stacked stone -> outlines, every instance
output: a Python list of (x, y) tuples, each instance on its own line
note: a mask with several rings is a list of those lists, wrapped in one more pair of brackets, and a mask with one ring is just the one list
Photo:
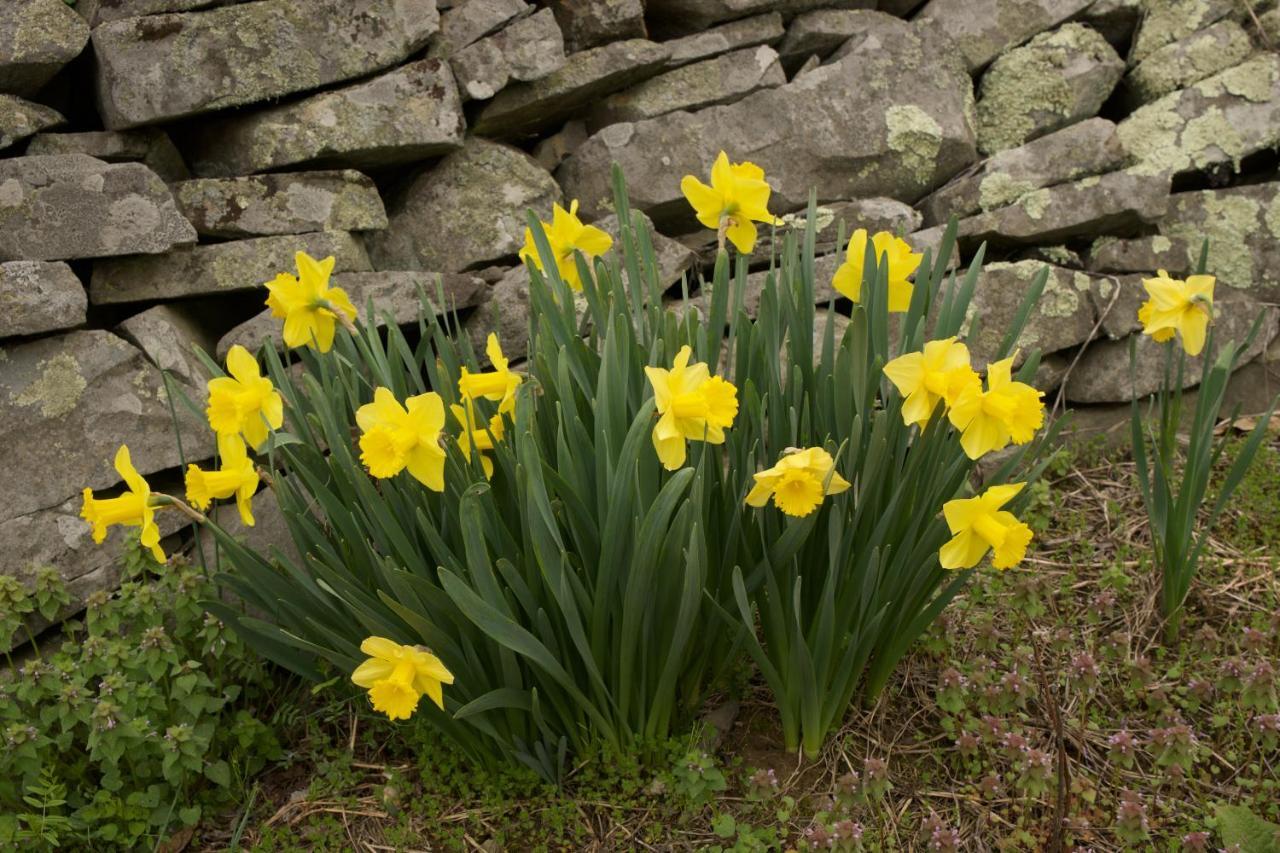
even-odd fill
[[(517, 261), (528, 209), (547, 219), (553, 204), (579, 200), (582, 217), (616, 233), (609, 168), (623, 165), (634, 205), (653, 226), (663, 281), (674, 287), (712, 262), (714, 236), (697, 226), (678, 189), (682, 174), (703, 174), (720, 149), (763, 166), (774, 188), (772, 208), (802, 226), (811, 189), (818, 193), (819, 298), (830, 301), (829, 277), (842, 256), (837, 236), (859, 226), (905, 233), (918, 246), (935, 246), (948, 219), (958, 217), (961, 262), (985, 242), (990, 261), (976, 295), (974, 353), (988, 359), (1011, 309), (1045, 259), (1052, 262), (1048, 290), (1021, 343), (1046, 352), (1045, 384), (1066, 379), (1067, 399), (1090, 404), (1128, 399), (1127, 347), (1144, 272), (1191, 270), (1208, 235), (1211, 268), (1219, 277), (1224, 337), (1280, 297), (1280, 191), (1267, 151), (1280, 145), (1280, 71), (1274, 10), (1255, 17), (1234, 0), (503, 0), (7, 0), (0, 24), (0, 466), (20, 482), (0, 510), (0, 570), (28, 582), (37, 566), (56, 565), (79, 601), (114, 582), (117, 548), (94, 548), (78, 515), (80, 488), (112, 489), (114, 448), (127, 443), (142, 474), (178, 486), (180, 458), (171, 430), (177, 418), (187, 462), (212, 453), (200, 418), (205, 377), (195, 346), (220, 358), (234, 342), (255, 348), (278, 340), (278, 324), (262, 310), (263, 283), (292, 266), (295, 251), (336, 258), (335, 280), (380, 322), (414, 323), (422, 291), (463, 312), (463, 329), (477, 341), (496, 327), (509, 354), (523, 352), (529, 277)], [(267, 541), (283, 535), (263, 504), (255, 534)], [(752, 268), (766, 265), (775, 237), (764, 234)], [(1276, 332), (1268, 314), (1259, 352)], [(752, 276), (747, 307), (763, 282)]]

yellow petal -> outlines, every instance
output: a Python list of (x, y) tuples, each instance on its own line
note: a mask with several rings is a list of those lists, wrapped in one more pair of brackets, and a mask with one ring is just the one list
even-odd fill
[(753, 250), (757, 237), (757, 229), (755, 223), (743, 215), (736, 215), (730, 218), (730, 223), (726, 231), (726, 235), (730, 242), (743, 254), (749, 254)]

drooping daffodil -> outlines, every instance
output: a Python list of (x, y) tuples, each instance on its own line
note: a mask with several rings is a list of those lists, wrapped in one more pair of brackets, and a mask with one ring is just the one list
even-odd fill
[(492, 479), (494, 467), (493, 462), (487, 452), (494, 450), (494, 443), (503, 439), (505, 427), (504, 416), (501, 412), (495, 414), (489, 419), (487, 427), (479, 421), (473, 404), (469, 403), (465, 406), (454, 404), (450, 407), (451, 412), (461, 428), (458, 438), (459, 447), (465, 459), (470, 463), (473, 449), (479, 454), (479, 459), (486, 478)]
[(883, 372), (903, 396), (902, 416), (905, 425), (915, 424), (924, 429), (941, 400), (950, 406), (962, 390), (980, 381), (970, 366), (970, 356), (966, 345), (952, 338), (927, 342), (921, 352), (908, 353), (893, 359), (885, 365)]
[(422, 646), (401, 645), (387, 638), (372, 636), (362, 642), (360, 650), (369, 657), (352, 672), (351, 679), (356, 685), (367, 690), (374, 709), (385, 714), (391, 720), (408, 719), (414, 712), (422, 695), (426, 695), (443, 711), (443, 684), (454, 684), (454, 677), (439, 658)]
[(834, 460), (830, 453), (820, 446), (786, 452), (773, 467), (754, 474), (755, 484), (746, 497), (746, 504), (755, 507), (763, 507), (771, 497), (778, 508), (785, 514), (798, 517), (806, 516), (818, 508), (825, 496), (843, 493), (852, 485), (834, 470)]
[(659, 458), (667, 470), (679, 469), (686, 460), (686, 441), (702, 441), (719, 445), (725, 441), (724, 430), (732, 424), (738, 410), (737, 389), (723, 378), (711, 376), (705, 363), (688, 364), (693, 351), (686, 345), (677, 353), (671, 369), (649, 366), (644, 369), (654, 391), (655, 403), (659, 418), (651, 436)]
[(1002, 449), (1012, 442), (1019, 445), (1029, 442), (1044, 421), (1043, 393), (1024, 383), (1012, 380), (1011, 373), (1014, 355), (988, 365), (985, 391), (981, 382), (967, 383), (950, 404), (948, 416), (954, 427), (961, 431), (961, 445), (968, 457), (975, 460), (990, 452)]
[(1008, 569), (1021, 561), (1032, 538), (1032, 530), (1012, 514), (1002, 508), (1021, 491), (1025, 482), (993, 486), (974, 498), (950, 500), (943, 505), (944, 518), (953, 536), (939, 551), (940, 565), (945, 569), (967, 569), (976, 566), (989, 551), (993, 551), (992, 566), (998, 569)]
[(329, 286), (329, 279), (335, 264), (335, 257), (316, 260), (303, 251), (295, 254), (298, 276), (283, 271), (266, 284), (269, 294), (266, 304), (274, 317), (283, 320), (283, 338), (286, 345), (291, 348), (314, 346), (322, 353), (328, 352), (332, 346), (337, 323), (350, 327), (358, 312), (343, 289)]
[(407, 468), (411, 476), (433, 491), (442, 492), (444, 488), (444, 466), (446, 455), (439, 443), (445, 420), (443, 400), (437, 392), (430, 392), (409, 398), (401, 406), (390, 389), (381, 386), (375, 389), (373, 402), (361, 406), (356, 413), (357, 423), (363, 433), (359, 441), (361, 460), (372, 476), (382, 479), (393, 477)]
[(522, 376), (509, 370), (509, 361), (503, 354), (496, 333), (490, 333), (487, 338), (486, 354), (495, 370), (487, 372), (473, 374), (466, 368), (462, 367), (458, 385), (459, 393), (465, 401), (473, 402), (481, 398), (498, 403), (498, 413), (508, 414), (514, 410), (516, 391), (522, 380)]
[(163, 563), (167, 559), (159, 544), (160, 532), (154, 518), (154, 512), (158, 503), (148, 484), (133, 465), (128, 447), (121, 444), (114, 459), (114, 467), (129, 490), (114, 498), (96, 498), (90, 488), (84, 488), (81, 517), (92, 526), (92, 537), (95, 543), (100, 544), (105, 540), (109, 527), (117, 525), (140, 528), (140, 540), (142, 545), (150, 550), (156, 561)]
[[(906, 312), (909, 308), (913, 292), (913, 285), (909, 278), (919, 266), (923, 257), (922, 253), (914, 253), (907, 242), (883, 230), (870, 237), (874, 254), (882, 268), (887, 266), (888, 286), (888, 311), (896, 313)], [(868, 235), (866, 229), (856, 229), (851, 236), (846, 251), (845, 259), (834, 275), (833, 286), (837, 291), (855, 303), (861, 303), (861, 289), (866, 258)]]
[(1191, 275), (1185, 281), (1171, 278), (1165, 270), (1159, 270), (1156, 278), (1143, 279), (1142, 283), (1149, 298), (1139, 309), (1138, 318), (1143, 327), (1143, 334), (1149, 335), (1157, 342), (1167, 342), (1177, 334), (1188, 356), (1197, 356), (1203, 350), (1212, 313), (1215, 278), (1209, 275)]
[(262, 375), (257, 361), (243, 346), (235, 345), (227, 353), (226, 364), (230, 377), (214, 377), (207, 382), (209, 400), (206, 412), (211, 428), (220, 436), (242, 436), (253, 449), (260, 449), (265, 442), (271, 429), (279, 429), (283, 422), (283, 401), (270, 380)]
[[(600, 228), (584, 224), (577, 215), (578, 202), (575, 198), (567, 211), (559, 203), (553, 204), (552, 222), (540, 221), (555, 260), (560, 277), (573, 291), (581, 291), (583, 286), (575, 259), (575, 251), (580, 251), (588, 260), (606, 253), (612, 245), (612, 237)], [(525, 227), (524, 244), (518, 255), (522, 261), (531, 261), (538, 270), (545, 271), (542, 260), (538, 252), (532, 230)]]
[(255, 522), (252, 513), (252, 499), (258, 488), (260, 478), (252, 460), (248, 455), (244, 440), (239, 435), (223, 435), (218, 437), (220, 467), (216, 470), (205, 471), (193, 463), (188, 466), (185, 478), (187, 500), (196, 508), (205, 511), (215, 499), (226, 499), (234, 497), (242, 522), (247, 526), (253, 526)]
[(721, 245), (725, 236), (743, 255), (752, 252), (757, 239), (756, 222), (772, 225), (783, 224), (781, 220), (767, 210), (771, 190), (761, 167), (751, 162), (731, 164), (726, 152), (720, 151), (711, 169), (711, 186), (707, 185), (693, 175), (685, 175), (681, 182), (681, 191), (695, 211), (698, 221), (704, 226), (722, 234)]

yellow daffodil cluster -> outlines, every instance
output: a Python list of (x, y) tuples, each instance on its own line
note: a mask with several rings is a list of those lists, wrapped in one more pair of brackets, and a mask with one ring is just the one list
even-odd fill
[(421, 696), (425, 695), (443, 711), (444, 706), (442, 685), (454, 683), (454, 676), (437, 657), (424, 647), (401, 645), (383, 637), (371, 636), (362, 642), (360, 650), (369, 657), (352, 672), (351, 679), (356, 685), (367, 690), (373, 709), (386, 714), (390, 720), (408, 719), (416, 709)]
[[(553, 216), (550, 224), (542, 220), (541, 225), (555, 259), (560, 278), (574, 291), (582, 291), (582, 283), (575, 259), (575, 251), (579, 251), (589, 260), (607, 252), (612, 245), (612, 238), (600, 228), (582, 223), (577, 214), (578, 202), (575, 198), (567, 211), (559, 203), (553, 204)], [(535, 243), (532, 229), (525, 227), (524, 244), (518, 255), (522, 261), (532, 261), (535, 267), (541, 271), (545, 271)]]
[(830, 453), (818, 446), (805, 449), (788, 449), (774, 467), (754, 474), (754, 485), (746, 497), (746, 504), (757, 508), (765, 506), (770, 497), (783, 513), (798, 517), (806, 516), (816, 510), (826, 496), (842, 493), (852, 485), (834, 470), (834, 460)]
[(1157, 277), (1141, 281), (1149, 298), (1139, 309), (1138, 318), (1143, 328), (1143, 334), (1151, 336), (1156, 342), (1165, 343), (1177, 336), (1187, 354), (1194, 357), (1200, 354), (1206, 341), (1208, 325), (1212, 317), (1215, 277), (1207, 275), (1191, 275), (1185, 281), (1171, 278), (1165, 270), (1159, 270)]
[(757, 239), (756, 222), (772, 225), (782, 224), (781, 220), (771, 214), (767, 209), (771, 189), (760, 166), (749, 162), (731, 164), (726, 152), (720, 151), (711, 169), (711, 186), (707, 185), (693, 175), (685, 175), (681, 182), (681, 191), (695, 211), (698, 220), (702, 225), (717, 231), (722, 249), (725, 236), (742, 254), (751, 253)]
[(723, 444), (726, 430), (732, 423), (738, 411), (737, 388), (722, 378), (711, 376), (707, 365), (701, 362), (689, 364), (693, 351), (686, 344), (676, 355), (671, 369), (649, 366), (644, 369), (654, 392), (655, 405), (659, 418), (652, 432), (653, 443), (661, 462), (668, 471), (682, 467), (686, 459), (686, 441), (704, 441), (710, 444)]
[[(922, 253), (914, 253), (908, 243), (888, 232), (879, 232), (871, 237), (872, 248), (879, 264), (887, 268), (888, 284), (888, 310), (892, 313), (906, 312), (909, 308), (914, 287), (909, 278), (918, 268), (923, 257)], [(868, 236), (866, 229), (857, 229), (852, 234), (846, 250), (845, 259), (834, 275), (832, 284), (835, 290), (855, 303), (861, 303), (861, 284), (863, 279), (867, 248)]]

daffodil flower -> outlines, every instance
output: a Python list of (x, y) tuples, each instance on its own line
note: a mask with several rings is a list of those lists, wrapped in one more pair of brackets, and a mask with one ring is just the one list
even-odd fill
[(313, 345), (322, 353), (329, 352), (333, 342), (337, 322), (350, 327), (358, 312), (343, 289), (329, 286), (329, 281), (335, 262), (333, 256), (317, 261), (304, 252), (299, 252), (295, 255), (298, 277), (282, 272), (265, 285), (270, 293), (266, 303), (273, 316), (283, 320), (283, 336), (285, 344), (291, 348)]
[(721, 150), (711, 169), (711, 185), (707, 186), (693, 175), (685, 175), (681, 182), (681, 191), (694, 210), (700, 223), (720, 233), (721, 247), (725, 236), (743, 255), (751, 252), (757, 240), (756, 222), (774, 225), (782, 225), (782, 221), (767, 210), (771, 189), (760, 166), (750, 162), (730, 164), (727, 153)]
[(255, 522), (252, 513), (252, 498), (258, 487), (260, 478), (252, 460), (248, 456), (244, 441), (238, 436), (223, 436), (218, 437), (220, 469), (208, 472), (193, 464), (188, 465), (185, 478), (187, 499), (195, 508), (206, 511), (214, 499), (227, 499), (234, 496), (242, 522), (247, 526), (253, 526)]
[[(582, 283), (574, 256), (575, 251), (580, 251), (589, 260), (607, 252), (612, 245), (612, 238), (600, 228), (582, 223), (577, 214), (578, 202), (575, 198), (567, 211), (559, 203), (553, 204), (553, 217), (550, 223), (540, 221), (555, 260), (560, 277), (573, 291), (582, 291)], [(537, 269), (544, 270), (531, 229), (526, 226), (524, 244), (518, 255), (522, 261), (532, 261)]]
[(371, 636), (363, 641), (360, 648), (369, 657), (352, 672), (351, 679), (356, 685), (368, 690), (373, 709), (386, 714), (390, 720), (408, 719), (414, 712), (422, 695), (427, 695), (440, 709), (444, 709), (442, 685), (454, 683), (454, 676), (435, 655), (423, 647), (398, 644), (383, 637)]
[(957, 394), (948, 411), (951, 423), (962, 432), (961, 445), (968, 457), (975, 460), (989, 452), (1000, 450), (1010, 443), (1025, 444), (1031, 440), (1044, 421), (1043, 393), (1029, 385), (1010, 379), (1014, 356), (988, 365), (986, 391), (979, 382), (969, 383)]
[(993, 551), (992, 566), (998, 569), (1008, 569), (1021, 561), (1032, 538), (1031, 529), (1002, 507), (1021, 491), (1025, 482), (993, 486), (975, 498), (951, 500), (943, 505), (943, 514), (953, 538), (942, 547), (939, 553), (940, 564), (945, 569), (967, 569), (976, 566), (989, 551)]
[(159, 544), (160, 532), (154, 518), (154, 512), (158, 502), (146, 481), (133, 466), (128, 448), (123, 444), (118, 450), (114, 460), (114, 468), (128, 487), (128, 491), (114, 498), (103, 499), (95, 498), (91, 489), (84, 488), (81, 517), (92, 526), (92, 536), (95, 543), (100, 544), (105, 540), (109, 527), (117, 525), (141, 528), (140, 537), (141, 544), (150, 550), (156, 561), (163, 563), (167, 559)]
[(227, 352), (226, 363), (230, 377), (217, 377), (210, 379), (207, 385), (209, 397), (206, 413), (211, 427), (219, 436), (242, 436), (253, 449), (260, 449), (267, 439), (270, 429), (279, 429), (283, 422), (283, 401), (270, 380), (261, 375), (257, 361), (243, 346), (235, 345)]
[(719, 444), (725, 441), (724, 429), (730, 427), (738, 410), (737, 389), (721, 377), (711, 377), (706, 363), (688, 364), (693, 351), (686, 344), (677, 354), (670, 370), (657, 367), (645, 367), (646, 374), (654, 390), (655, 404), (660, 417), (652, 433), (654, 446), (660, 459), (667, 470), (675, 470), (684, 464), (686, 457), (685, 441), (690, 440)]
[(1142, 280), (1149, 298), (1139, 309), (1138, 318), (1143, 327), (1143, 333), (1150, 336), (1157, 342), (1166, 342), (1178, 335), (1187, 355), (1198, 356), (1206, 343), (1207, 328), (1212, 316), (1215, 277), (1207, 275), (1193, 275), (1184, 280), (1172, 279), (1165, 270), (1158, 270), (1158, 277)]
[(944, 400), (949, 406), (964, 388), (980, 381), (970, 366), (970, 356), (966, 346), (953, 338), (926, 342), (922, 352), (907, 353), (888, 362), (882, 370), (904, 398), (902, 413), (904, 424), (917, 425), (924, 430), (939, 402)]
[[(913, 285), (908, 279), (920, 265), (923, 255), (919, 253), (913, 253), (909, 244), (890, 233), (881, 231), (871, 237), (874, 254), (881, 266), (887, 267), (888, 285), (888, 311), (897, 313), (906, 312), (909, 308), (913, 292)], [(833, 277), (833, 287), (840, 293), (856, 303), (860, 303), (861, 290), (866, 256), (868, 235), (866, 229), (858, 229), (851, 235), (844, 261)]]
[(474, 406), (469, 403), (466, 407), (456, 404), (451, 405), (450, 410), (462, 429), (458, 437), (459, 447), (465, 459), (470, 462), (473, 449), (478, 453), (481, 465), (486, 478), (491, 480), (494, 469), (493, 462), (486, 452), (493, 450), (495, 441), (502, 441), (505, 427), (503, 413), (496, 413), (491, 417), (486, 428), (478, 423)]
[(407, 468), (413, 477), (433, 491), (442, 492), (444, 488), (443, 470), (446, 454), (439, 441), (445, 422), (443, 401), (439, 394), (432, 392), (408, 398), (403, 407), (387, 387), (377, 387), (373, 402), (360, 407), (356, 413), (356, 421), (363, 433), (359, 441), (361, 460), (372, 476), (380, 479), (393, 477)]
[(498, 412), (504, 414), (512, 412), (515, 406), (515, 393), (522, 380), (522, 376), (509, 370), (509, 361), (503, 354), (496, 334), (490, 333), (487, 338), (486, 353), (495, 370), (482, 373), (472, 373), (463, 366), (458, 384), (459, 393), (465, 401), (473, 402), (482, 398), (498, 403)]
[(785, 453), (774, 467), (753, 474), (755, 483), (746, 498), (746, 504), (755, 507), (763, 507), (771, 497), (778, 508), (787, 515), (799, 517), (807, 516), (816, 509), (827, 495), (839, 494), (850, 488), (850, 483), (834, 471), (834, 460), (830, 453), (819, 446)]

